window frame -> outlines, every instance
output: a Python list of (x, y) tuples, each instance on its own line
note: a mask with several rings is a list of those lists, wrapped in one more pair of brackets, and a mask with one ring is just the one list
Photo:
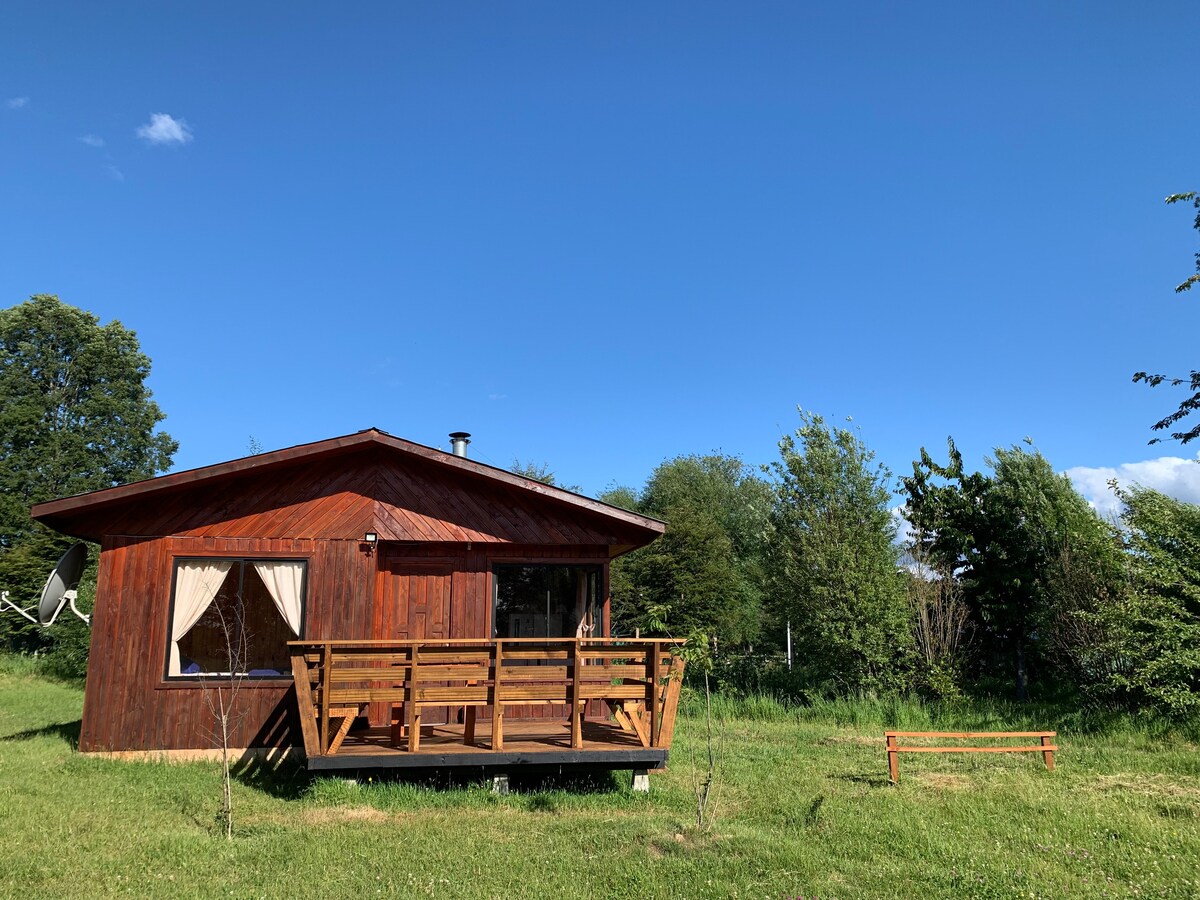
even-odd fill
[[(164, 649), (160, 687), (172, 688), (189, 687), (201, 688), (211, 687), (214, 681), (238, 678), (240, 687), (281, 687), (294, 681), (293, 673), (273, 675), (257, 675), (229, 673), (170, 674), (172, 634), (175, 611), (179, 564), (186, 562), (228, 562), (243, 565), (243, 579), (245, 565), (261, 562), (287, 562), (302, 563), (303, 569), (300, 596), (301, 609), (300, 632), (295, 639), (302, 640), (307, 632), (308, 616), (308, 588), (311, 557), (288, 553), (233, 556), (208, 553), (196, 554), (172, 554), (170, 570), (170, 596), (167, 608)], [(276, 608), (276, 614), (282, 616)]]

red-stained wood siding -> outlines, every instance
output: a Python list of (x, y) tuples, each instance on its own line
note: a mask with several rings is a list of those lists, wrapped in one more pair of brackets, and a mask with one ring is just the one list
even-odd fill
[(217, 488), (199, 483), (79, 513), (73, 520), (77, 532), (112, 535), (268, 538), (350, 539), (375, 530), (381, 539), (407, 542), (502, 543), (568, 546), (587, 545), (622, 547), (646, 543), (646, 530), (546, 496), (417, 458), (400, 458), (371, 447), (337, 458), (335, 467), (329, 460), (305, 460), (223, 480)]
[[(308, 559), (303, 637), (310, 639), (492, 637), (492, 566), (501, 562), (553, 562), (603, 565), (607, 584), (607, 547), (596, 545), (578, 547), (439, 543), (411, 545), (383, 544), (371, 555), (358, 541), (200, 536), (147, 537), (107, 537), (102, 547), (80, 749), (86, 751), (209, 748), (217, 745), (202, 687), (169, 682), (164, 678), (170, 628), (170, 600), (175, 558), (191, 556)], [(288, 746), (300, 744), (293, 689), (282, 682), (245, 682), (239, 700), (241, 716), (231, 740), (234, 746)], [(567, 715), (565, 708), (533, 704), (508, 710), (511, 719)], [(388, 711), (372, 709), (372, 719), (385, 720)]]
[[(83, 751), (205, 748), (217, 746), (212, 730), (213, 721), (200, 686), (166, 682), (164, 672), (169, 636), (170, 597), (174, 558), (178, 556), (279, 557), (308, 559), (304, 637), (372, 637), (371, 618), (372, 561), (354, 541), (320, 541), (240, 538), (115, 538), (105, 539), (102, 550), (80, 744)], [(286, 746), (299, 744), (293, 690), (288, 682), (246, 682), (239, 696), (240, 717), (231, 741), (234, 746)]]
[[(306, 459), (256, 472), (224, 476), (218, 484), (191, 483), (82, 511), (75, 520), (81, 533), (99, 532), (103, 537), (80, 749), (86, 751), (208, 748), (216, 745), (202, 687), (165, 680), (174, 559), (181, 556), (302, 558), (308, 560), (303, 638), (312, 640), (417, 637), (491, 638), (493, 565), (506, 562), (591, 564), (603, 567), (604, 633), (608, 633), (608, 560), (616, 551), (649, 541), (649, 530), (548, 496), (476, 474), (369, 446), (328, 459)], [(288, 683), (258, 681), (243, 684), (238, 725), (231, 739), (235, 747), (300, 745), (294, 695)], [(534, 704), (508, 710), (510, 718), (566, 715), (565, 708)], [(381, 540), (374, 554), (359, 540), (366, 531), (377, 531)], [(385, 717), (385, 710), (372, 710), (373, 719)]]

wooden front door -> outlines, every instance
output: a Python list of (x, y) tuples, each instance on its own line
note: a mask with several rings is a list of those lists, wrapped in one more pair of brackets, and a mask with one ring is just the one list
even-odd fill
[[(379, 637), (385, 639), (410, 640), (426, 640), (449, 638), (453, 563), (394, 557), (385, 562)], [(421, 710), (424, 724), (445, 724), (448, 709), (439, 707), (427, 707)], [(390, 717), (391, 710), (380, 710), (371, 719)]]
[(447, 563), (426, 563), (409, 560), (391, 562), (388, 566), (385, 584), (382, 625), (384, 638), (410, 640), (440, 639), (449, 637), (449, 628), (452, 576), (452, 566)]

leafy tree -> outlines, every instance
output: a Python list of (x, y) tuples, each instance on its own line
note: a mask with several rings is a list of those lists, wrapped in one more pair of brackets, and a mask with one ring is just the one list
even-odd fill
[(909, 564), (905, 577), (911, 624), (920, 664), (914, 684), (926, 694), (941, 699), (956, 699), (962, 696), (962, 668), (970, 632), (970, 612), (962, 596), (961, 585), (952, 572), (935, 570), (925, 563), (921, 553), (919, 535), (905, 543)]
[[(1143, 382), (1153, 387), (1165, 382), (1172, 386), (1187, 385), (1192, 394), (1181, 402), (1177, 409), (1154, 424), (1152, 429), (1159, 431), (1168, 429), (1200, 407), (1200, 371), (1192, 370), (1186, 378), (1138, 372), (1133, 375), (1133, 382)], [(1200, 232), (1200, 192), (1187, 192), (1166, 197), (1166, 204), (1191, 201), (1197, 212), (1193, 225)], [(1200, 251), (1195, 255), (1196, 272), (1174, 288), (1177, 294), (1191, 289), (1194, 284), (1200, 282)], [(1171, 432), (1170, 437), (1185, 444), (1200, 436), (1200, 423), (1187, 430)], [(1160, 443), (1164, 438), (1158, 437), (1149, 440), (1150, 444)]]
[(796, 641), (796, 656), (812, 681), (843, 691), (890, 692), (905, 689), (913, 660), (913, 640), (908, 620), (904, 578), (899, 568), (895, 520), (888, 509), (890, 474), (852, 430), (828, 426), (820, 416), (800, 410), (801, 425), (794, 435), (785, 435), (779, 443), (780, 459), (770, 466), (776, 486), (771, 517), (774, 535), (771, 584), (778, 621), (791, 620)]
[(667, 516), (671, 510), (683, 507), (706, 510), (730, 541), (737, 557), (748, 565), (756, 564), (764, 551), (770, 528), (771, 489), (769, 485), (750, 471), (740, 458), (718, 454), (683, 456), (664, 462), (651, 475), (640, 496), (640, 511), (650, 515)]
[[(135, 334), (116, 321), (100, 326), (97, 317), (48, 295), (38, 295), (17, 306), (0, 311), (0, 450), (6, 463), (0, 470), (0, 582), (18, 598), (34, 596), (67, 543), (32, 521), (28, 511), (35, 503), (146, 478), (168, 469), (178, 443), (155, 427), (165, 418), (145, 384), (151, 361), (141, 352)], [(9, 646), (29, 644), (33, 637), (0, 632), (0, 640)], [(0, 629), (11, 628), (11, 621), (0, 621)]]
[(1136, 706), (1150, 706), (1174, 715), (1188, 715), (1200, 710), (1200, 508), (1146, 488), (1136, 487), (1117, 492), (1124, 505), (1123, 519), (1127, 532), (1130, 590), (1102, 607), (1098, 614), (1105, 633), (1105, 651), (1110, 664), (1104, 685), (1110, 692)]
[(546, 462), (539, 464), (532, 461), (523, 461), (519, 459), (514, 459), (512, 465), (508, 468), (515, 474), (552, 486), (557, 482), (555, 476)]
[(619, 627), (628, 630), (652, 627), (652, 609), (668, 609), (665, 625), (672, 634), (679, 635), (699, 630), (715, 636), (722, 646), (749, 643), (756, 639), (761, 629), (763, 606), (762, 558), (769, 521), (769, 487), (739, 459), (714, 453), (706, 456), (683, 456), (663, 462), (654, 470), (640, 495), (625, 488), (606, 493), (601, 499), (624, 506), (634, 500), (636, 511), (668, 521), (667, 534), (650, 546), (614, 561), (612, 572), (613, 615)]
[(1105, 585), (1117, 577), (1117, 557), (1112, 532), (1063, 475), (1057, 475), (1042, 454), (1018, 447), (998, 448), (987, 462), (994, 474), (967, 473), (953, 440), (948, 440), (949, 462), (945, 467), (934, 462), (922, 447), (920, 460), (914, 463), (913, 475), (901, 480), (908, 499), (907, 514), (917, 535), (919, 550), (941, 570), (956, 573), (977, 626), (976, 635), (984, 668), (1011, 671), (1019, 699), (1027, 696), (1030, 667), (1058, 660), (1066, 667), (1084, 648), (1071, 646), (1069, 626), (1089, 610), (1093, 595), (1078, 589), (1078, 572), (1085, 569)]
[[(660, 615), (654, 615), (650, 609), (652, 605), (646, 602), (644, 589), (636, 583), (634, 571), (641, 556), (645, 553), (644, 549), (616, 558), (610, 565), (610, 581), (611, 615), (615, 633), (632, 633), (634, 628), (646, 627), (653, 631), (662, 631), (667, 628)], [(619, 485), (611, 487), (599, 495), (598, 499), (611, 505), (638, 513), (641, 507), (639, 494), (636, 489)]]
[(642, 628), (651, 625), (647, 612), (652, 606), (667, 610), (664, 620), (665, 631), (674, 636), (700, 631), (716, 635), (723, 644), (743, 644), (756, 638), (760, 625), (760, 596), (740, 570), (731, 540), (712, 515), (697, 507), (681, 505), (672, 508), (669, 526), (663, 537), (634, 555), (629, 561), (628, 586), (637, 592), (638, 603), (633, 604), (634, 622)]
[(554, 486), (577, 493), (581, 492), (581, 487), (577, 485), (563, 485), (558, 483), (556, 476), (550, 468), (548, 463), (544, 462), (539, 464), (532, 461), (523, 461), (515, 458), (509, 469), (512, 473), (537, 481), (550, 486)]
[(610, 505), (623, 509), (636, 512), (640, 502), (638, 492), (631, 487), (620, 485), (613, 485), (600, 494), (598, 499)]

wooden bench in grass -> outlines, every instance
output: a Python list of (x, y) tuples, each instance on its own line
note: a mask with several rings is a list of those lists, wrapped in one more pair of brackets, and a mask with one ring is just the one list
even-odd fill
[[(922, 732), (886, 731), (885, 735), (889, 772), (889, 780), (893, 785), (899, 782), (899, 753), (994, 753), (1041, 752), (1047, 770), (1054, 771), (1054, 754), (1059, 748), (1052, 742), (1057, 732), (1046, 731), (990, 732)], [(900, 746), (899, 738), (932, 738), (954, 740), (1001, 739), (1016, 738), (1038, 738), (1040, 743), (1036, 745), (1006, 745), (972, 746), (963, 745), (941, 746), (915, 745)]]

